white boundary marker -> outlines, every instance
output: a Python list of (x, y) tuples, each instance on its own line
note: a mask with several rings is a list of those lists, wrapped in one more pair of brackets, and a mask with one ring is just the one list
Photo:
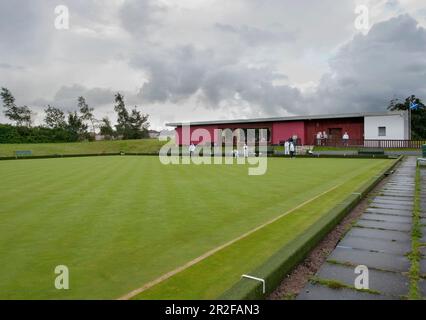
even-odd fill
[(134, 290), (118, 298), (117, 300), (128, 300), (143, 292), (156, 285), (179, 273), (205, 259), (219, 251), (225, 248), (263, 228), (289, 214), (293, 212), (307, 204), (315, 200), (339, 187), (347, 182), (347, 180), (325, 191), (302, 203), (282, 214), (251, 230), (234, 239), (211, 250), (196, 258), (177, 268), (166, 273), (150, 282), (147, 283), (141, 287)]
[(264, 279), (248, 275), (244, 274), (240, 277), (245, 278), (246, 278), (254, 280), (261, 282), (262, 282), (263, 288), (263, 294), (267, 293), (266, 292), (266, 283)]

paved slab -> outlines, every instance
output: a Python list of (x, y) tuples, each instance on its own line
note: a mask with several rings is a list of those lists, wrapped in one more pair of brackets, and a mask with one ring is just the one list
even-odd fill
[(426, 201), (421, 201), (420, 204), (420, 206), (422, 210), (426, 210)]
[(385, 190), (380, 192), (380, 195), (385, 196), (391, 196), (389, 197), (395, 196), (402, 197), (413, 198), (413, 195), (410, 193), (401, 193), (386, 191)]
[(382, 239), (392, 241), (410, 241), (411, 237), (409, 232), (405, 232), (385, 230), (372, 229), (368, 228), (363, 228), (353, 227), (347, 234), (347, 236), (353, 236), (370, 238), (377, 239)]
[[(380, 271), (372, 269), (369, 272), (369, 289), (376, 291), (383, 292), (397, 297), (407, 295), (409, 290), (409, 279), (400, 273)], [(317, 273), (316, 277), (323, 279), (336, 280), (349, 286), (355, 286), (355, 280), (358, 274), (355, 274), (355, 269), (351, 267), (341, 265), (325, 263)]]
[(399, 192), (409, 193), (413, 191), (414, 189), (414, 187), (412, 186), (405, 186), (401, 184), (398, 186), (384, 186), (386, 187), (382, 188), (382, 191), (386, 191)]
[(407, 211), (412, 212), (413, 209), (413, 205), (398, 205), (391, 203), (387, 203), (372, 201), (370, 204), (369, 208), (373, 209), (377, 209), (388, 210), (389, 212), (389, 214), (398, 214), (398, 213), (394, 211)]
[(380, 208), (368, 208), (367, 207), (366, 212), (375, 213), (387, 214), (392, 215), (396, 215), (407, 216), (412, 217), (412, 210), (396, 210)]
[(414, 205), (407, 205), (399, 204), (401, 205), (390, 204), (376, 203), (372, 203), (370, 206), (370, 207), (375, 208), (380, 208), (396, 210), (412, 210), (413, 206)]
[(403, 255), (409, 252), (411, 248), (411, 241), (396, 241), (373, 238), (366, 238), (347, 236), (339, 243), (338, 248), (343, 248), (362, 249), (362, 250), (379, 252), (390, 253), (401, 255)]
[(361, 219), (357, 221), (356, 225), (361, 227), (374, 228), (380, 229), (383, 230), (406, 231), (411, 231), (412, 227), (412, 225), (407, 223), (394, 223), (381, 221), (377, 221)]
[(409, 270), (410, 264), (407, 258), (402, 255), (393, 254), (380, 252), (371, 252), (363, 250), (350, 249), (342, 248), (337, 247), (332, 253), (329, 257), (329, 260), (333, 260), (338, 261), (344, 263), (350, 263), (354, 265), (366, 265), (367, 267), (382, 270), (400, 272), (405, 272)]
[(337, 289), (331, 289), (325, 286), (317, 284), (309, 284), (299, 295), (296, 300), (391, 300), (396, 299), (391, 296), (387, 296), (372, 294), (355, 290), (345, 288)]
[(423, 243), (426, 243), (426, 227), (421, 227), (422, 237), (420, 241)]
[(382, 196), (378, 196), (373, 199), (373, 202), (386, 203), (394, 203), (398, 204), (405, 203), (412, 205), (412, 199), (407, 199), (407, 197), (390, 197)]
[(378, 213), (367, 213), (367, 212), (363, 214), (362, 219), (368, 220), (383, 221), (388, 222), (405, 223), (409, 223), (409, 225), (412, 221), (412, 217), (406, 216), (393, 215)]
[(402, 198), (390, 199), (382, 197), (378, 197), (374, 199), (373, 199), (371, 203), (372, 204), (392, 205), (399, 206), (404, 206), (412, 208), (413, 206), (413, 202), (411, 199), (399, 200)]
[(387, 186), (399, 186), (401, 184), (402, 180), (404, 184), (406, 186), (410, 186), (414, 187), (415, 183), (409, 181), (411, 180), (407, 180), (404, 181), (401, 178), (401, 180), (397, 180), (393, 179), (395, 180), (390, 180), (387, 184)]
[(422, 293), (423, 299), (426, 299), (426, 280), (421, 279), (419, 282), (419, 287), (421, 295)]
[(420, 279), (419, 284), (419, 286), (420, 292), (423, 297), (423, 299), (426, 299), (426, 280)]
[(420, 273), (424, 276), (426, 276), (426, 259), (422, 259), (420, 262)]
[(414, 188), (391, 188), (387, 187), (389, 188), (384, 188), (383, 191), (388, 191), (398, 193), (412, 194), (410, 193), (414, 191)]
[(414, 186), (412, 185), (407, 185), (403, 183), (405, 182), (402, 182), (397, 185), (390, 185), (386, 184), (383, 188), (385, 190), (395, 190), (410, 191), (414, 190)]
[[(381, 295), (375, 295), (346, 288), (336, 289), (323, 285), (309, 283), (297, 299), (317, 299), (324, 300), (333, 299), (337, 300), (348, 299), (400, 299), (409, 292), (409, 279), (405, 276), (408, 272), (411, 264), (406, 255), (411, 249), (411, 236), (415, 180), (416, 158), (406, 158), (397, 169), (370, 204), (356, 224), (345, 236), (329, 256), (328, 263), (324, 264), (316, 275), (317, 278), (343, 283), (349, 286), (353, 286), (356, 277), (353, 266), (364, 265), (369, 268), (370, 289), (380, 291)], [(421, 269), (426, 275), (426, 259), (422, 259), (421, 264)], [(338, 263), (329, 263), (334, 260)]]

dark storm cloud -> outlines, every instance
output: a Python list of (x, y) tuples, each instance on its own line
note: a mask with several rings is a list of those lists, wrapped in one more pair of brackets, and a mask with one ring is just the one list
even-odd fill
[(331, 73), (324, 76), (321, 81), (317, 92), (310, 97), (311, 108), (318, 108), (322, 111), (346, 112), (353, 111), (367, 111), (384, 110), (390, 100), (395, 96), (403, 98), (411, 94), (415, 94), (426, 99), (426, 88), (424, 81), (426, 74), (426, 30), (418, 25), (416, 20), (408, 15), (402, 15), (384, 22), (374, 25), (366, 36), (359, 35), (340, 49), (330, 63)]
[(297, 88), (275, 84), (275, 80), (286, 78), (281, 74), (274, 74), (273, 69), (249, 67), (236, 61), (231, 58), (227, 61), (215, 59), (214, 50), (198, 50), (191, 46), (177, 48), (167, 51), (162, 51), (163, 55), (144, 56), (134, 60), (136, 66), (149, 70), (149, 81), (143, 85), (140, 95), (145, 101), (154, 102), (177, 101), (188, 98), (197, 93), (201, 93), (207, 105), (213, 107), (218, 106), (221, 101), (234, 98), (236, 94), (244, 101), (260, 107), (268, 114), (278, 114), (284, 111), (301, 114), (308, 113), (367, 111), (382, 110), (386, 108), (388, 101), (395, 95), (403, 97), (412, 94), (425, 95), (424, 79), (426, 75), (426, 30), (417, 26), (416, 20), (406, 14), (373, 26), (368, 35), (358, 35), (341, 48), (330, 62), (330, 72), (323, 76), (316, 91), (310, 94), (303, 94)]
[[(107, 109), (111, 110), (115, 89), (125, 92), (127, 105), (142, 104), (152, 109), (152, 117), (166, 121), (183, 117), (195, 119), (204, 114), (221, 118), (261, 115), (272, 115), (383, 110), (391, 98), (416, 94), (425, 99), (426, 31), (418, 25), (426, 8), (419, 2), (408, 7), (395, 0), (368, 2), (373, 8), (372, 22), (383, 21), (374, 25), (367, 35), (352, 35), (357, 31), (353, 28), (355, 1), (351, 0), (299, 0), (236, 0), (225, 4), (218, 2), (133, 0), (111, 1), (67, 0), (58, 1), (8, 0), (0, 2), (0, 84), (12, 90), (20, 104), (29, 104), (39, 108), (51, 104), (67, 110), (75, 110), (77, 97), (83, 95), (100, 113)], [(62, 32), (54, 29), (54, 6), (64, 4), (70, 7), (70, 30)], [(408, 9), (418, 20), (408, 15), (388, 18)]]
[(273, 81), (287, 79), (286, 75), (277, 72), (270, 68), (250, 67), (240, 63), (232, 57), (225, 59), (216, 57), (213, 50), (198, 50), (191, 46), (185, 46), (166, 51), (152, 56), (142, 55), (133, 60), (133, 65), (149, 70), (149, 81), (144, 84), (139, 95), (145, 102), (164, 102), (168, 101), (177, 102), (187, 99), (197, 93), (203, 98), (206, 106), (212, 108), (217, 108), (221, 101), (231, 99), (240, 99), (260, 105), (267, 108), (277, 109), (285, 108), (290, 111), (294, 111), (294, 102), (301, 96), (298, 90), (285, 85), (274, 85)]

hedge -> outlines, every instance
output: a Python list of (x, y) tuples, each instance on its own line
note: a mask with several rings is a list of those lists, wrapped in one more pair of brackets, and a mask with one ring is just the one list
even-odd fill
[(22, 127), (14, 126), (6, 124), (0, 124), (0, 143), (8, 144), (25, 143), (41, 143), (64, 142), (73, 142), (78, 141), (79, 137), (76, 133), (68, 130), (59, 128), (55, 129), (48, 128), (44, 127)]

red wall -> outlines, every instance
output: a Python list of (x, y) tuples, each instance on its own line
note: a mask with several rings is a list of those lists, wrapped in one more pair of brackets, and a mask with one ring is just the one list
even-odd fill
[(274, 122), (272, 126), (272, 144), (278, 144), (282, 141), (287, 140), (295, 135), (297, 135), (303, 145), (305, 142), (305, 126), (304, 121), (292, 121), (290, 122)]
[[(272, 123), (243, 123), (239, 124), (219, 124), (221, 125), (190, 126), (190, 138), (193, 132), (197, 129), (205, 129), (209, 132), (211, 137), (210, 141), (205, 139), (204, 143), (214, 143), (218, 142), (218, 138), (214, 131), (216, 129), (222, 129), (220, 130), (229, 129), (233, 130), (238, 129), (258, 129), (263, 128), (272, 130)], [(182, 131), (182, 127), (177, 127), (175, 130), (175, 140), (178, 145), (188, 145), (192, 143), (197, 144), (202, 143), (202, 139), (189, 141), (183, 141)]]
[(329, 129), (334, 128), (342, 128), (342, 133), (348, 132), (350, 139), (357, 139), (362, 140), (364, 136), (364, 120), (363, 116), (358, 118), (331, 119), (313, 120), (305, 120), (305, 130), (306, 144), (314, 144), (314, 140), (318, 132), (321, 131), (321, 132), (325, 131), (329, 134)]
[(314, 144), (315, 137), (318, 131), (329, 133), (329, 130), (333, 128), (341, 128), (342, 134), (347, 131), (351, 139), (357, 139), (362, 140), (364, 136), (364, 120), (362, 116), (357, 118), (335, 119), (322, 119), (316, 120), (294, 121), (258, 123), (224, 124), (217, 125), (191, 126), (190, 129), (191, 136), (196, 129), (202, 128), (207, 130), (210, 135), (210, 139), (193, 141), (182, 141), (182, 127), (176, 128), (176, 142), (180, 145), (188, 145), (192, 143), (198, 144), (203, 142), (208, 143), (214, 143), (218, 142), (218, 138), (214, 132), (215, 129), (229, 129), (234, 130), (238, 128), (245, 129), (267, 128), (271, 130), (271, 144), (279, 144), (280, 142), (288, 139), (294, 135), (296, 135), (301, 139), (301, 143), (308, 145)]
[(182, 127), (177, 127), (175, 130), (175, 140), (178, 145), (188, 145), (192, 143), (196, 144), (205, 143), (215, 143), (217, 140), (216, 133), (215, 135), (214, 130), (218, 128), (217, 125), (209, 125), (205, 126), (191, 126), (189, 132), (190, 130), (190, 133), (188, 139), (191, 139), (192, 137), (193, 132), (198, 129), (204, 129), (208, 131), (210, 135), (210, 137), (203, 140), (203, 136), (198, 139), (193, 139), (190, 141), (185, 141), (182, 139), (187, 138), (182, 136)]

